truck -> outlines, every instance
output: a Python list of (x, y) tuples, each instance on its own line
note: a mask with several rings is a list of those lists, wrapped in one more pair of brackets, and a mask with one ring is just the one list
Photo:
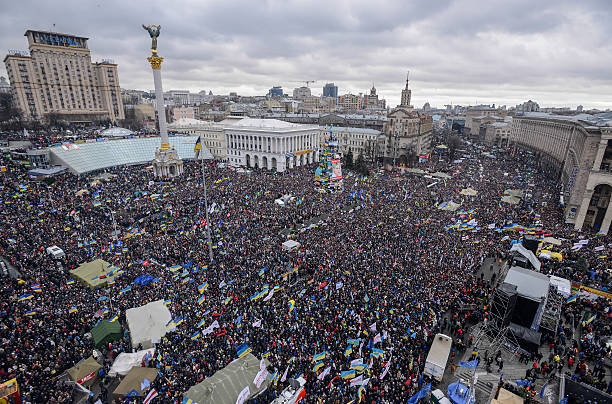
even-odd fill
[(434, 338), (425, 363), (424, 374), (431, 377), (439, 382), (442, 380), (450, 352), (452, 343), (452, 338), (446, 335), (438, 333)]

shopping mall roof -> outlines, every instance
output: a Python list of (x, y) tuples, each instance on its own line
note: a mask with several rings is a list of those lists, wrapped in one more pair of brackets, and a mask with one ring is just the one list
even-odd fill
[[(72, 144), (63, 144), (59, 146), (49, 148), (52, 164), (60, 165), (68, 168), (72, 173), (81, 174), (116, 166), (149, 163), (154, 159), (156, 149), (160, 146), (160, 137), (139, 138), (120, 139), (88, 143)], [(182, 159), (195, 159), (194, 146), (198, 136), (177, 136), (169, 138), (170, 145), (175, 148)], [(214, 158), (203, 143), (200, 158), (208, 159)]]

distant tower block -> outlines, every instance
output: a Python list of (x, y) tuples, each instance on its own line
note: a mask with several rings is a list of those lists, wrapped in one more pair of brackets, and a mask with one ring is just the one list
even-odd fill
[(183, 163), (175, 148), (170, 146), (167, 129), (161, 74), (161, 66), (164, 59), (158, 55), (157, 48), (157, 38), (160, 32), (160, 26), (151, 25), (147, 26), (142, 27), (148, 31), (152, 39), (152, 47), (151, 45), (152, 55), (147, 60), (151, 65), (153, 73), (156, 98), (158, 121), (161, 140), (160, 148), (156, 150), (153, 166), (155, 177), (161, 177), (170, 178), (178, 176), (183, 173)]

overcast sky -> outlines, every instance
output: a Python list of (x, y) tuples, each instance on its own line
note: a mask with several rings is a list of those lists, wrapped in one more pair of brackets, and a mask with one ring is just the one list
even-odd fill
[[(21, 0), (3, 2), (0, 18), (0, 51), (4, 54), (10, 49), (27, 49), (25, 29), (51, 30), (88, 37), (93, 61), (108, 57), (118, 64), (121, 88), (149, 90), (154, 87), (150, 67), (145, 59), (150, 53), (150, 38), (140, 24), (160, 24), (162, 28), (158, 44), (159, 54), (164, 57), (163, 71), (164, 89), (212, 90), (215, 95), (235, 91), (242, 95), (264, 95), (273, 85), (281, 85), (287, 94), (300, 84), (299, 80), (317, 80), (309, 86), (317, 96), (326, 82), (336, 82), (340, 94), (368, 92), (373, 82), (380, 94), (392, 106), (398, 104), (408, 69), (410, 73), (413, 105), (420, 107), (427, 101), (432, 105), (490, 103), (514, 105), (532, 98), (542, 106), (574, 106), (612, 108), (612, 1), (606, 0), (504, 0), (460, 1), (446, 0), (290, 1), (120, 0), (64, 0), (42, 1)], [(0, 75), (7, 75), (2, 63)]]

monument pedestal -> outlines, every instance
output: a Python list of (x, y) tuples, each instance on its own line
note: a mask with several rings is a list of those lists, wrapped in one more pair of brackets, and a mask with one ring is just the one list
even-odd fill
[(184, 170), (182, 160), (174, 148), (173, 146), (168, 148), (160, 148), (156, 150), (153, 166), (154, 173), (156, 177), (167, 178), (171, 178), (176, 177), (182, 174)]

